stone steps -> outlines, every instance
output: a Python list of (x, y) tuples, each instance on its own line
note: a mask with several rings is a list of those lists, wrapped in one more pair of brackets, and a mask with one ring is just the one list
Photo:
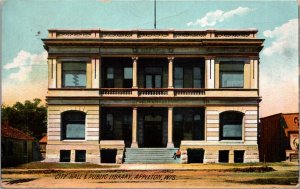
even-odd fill
[(174, 154), (179, 149), (177, 148), (126, 148), (125, 151), (124, 163), (127, 164), (137, 163), (141, 164), (145, 163), (154, 164), (175, 164), (180, 163), (180, 158), (176, 158), (176, 160), (172, 159)]

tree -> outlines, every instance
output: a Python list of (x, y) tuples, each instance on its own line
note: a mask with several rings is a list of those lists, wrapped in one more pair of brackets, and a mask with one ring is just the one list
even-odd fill
[(47, 110), (45, 106), (41, 105), (41, 100), (39, 99), (34, 99), (32, 102), (28, 100), (27, 99), (24, 103), (18, 102), (11, 106), (2, 105), (1, 108), (1, 119), (2, 123), (6, 120), (8, 120), (9, 124), (13, 127), (23, 131), (24, 132), (38, 139), (42, 138), (43, 136), (47, 131)]

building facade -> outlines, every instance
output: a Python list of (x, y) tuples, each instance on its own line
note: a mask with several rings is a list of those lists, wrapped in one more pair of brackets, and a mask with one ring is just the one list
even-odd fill
[[(49, 81), (47, 98), (48, 110), (48, 141), (46, 149), (46, 161), (87, 162), (102, 163), (111, 158), (117, 163), (130, 162), (128, 158), (132, 153), (148, 149), (162, 150), (171, 149), (171, 154), (179, 148), (182, 154), (177, 163), (189, 163), (189, 157), (193, 156), (192, 150), (199, 150), (201, 162), (207, 163), (228, 162), (258, 162), (257, 128), (260, 97), (259, 92), (259, 55), (264, 40), (256, 38), (257, 30), (210, 30), (196, 31), (174, 30), (74, 30), (52, 29), (49, 33), (49, 37), (43, 40), (45, 48), (48, 52), (48, 77)], [(152, 154), (153, 150), (145, 153)]]
[(272, 162), (281, 161), (299, 161), (299, 113), (280, 113), (261, 118), (259, 126), (259, 139), (260, 161)]

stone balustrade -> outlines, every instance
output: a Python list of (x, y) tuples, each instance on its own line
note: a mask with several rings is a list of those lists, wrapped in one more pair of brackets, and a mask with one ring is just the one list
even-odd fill
[(229, 39), (236, 38), (243, 38), (247, 39), (256, 38), (257, 30), (253, 29), (245, 30), (229, 30), (196, 30), (184, 31), (179, 30), (175, 31), (171, 30), (102, 30), (98, 29), (84, 30), (62, 30), (50, 29), (48, 37), (52, 39), (202, 39), (213, 38), (222, 39), (231, 38)]

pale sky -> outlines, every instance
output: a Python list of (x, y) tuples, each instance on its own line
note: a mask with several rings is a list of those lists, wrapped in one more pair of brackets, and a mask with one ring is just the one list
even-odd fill
[[(114, 29), (153, 29), (153, 0), (133, 0), (129, 1), (113, 0), (0, 0), (2, 6), (2, 70), (2, 104), (12, 104), (18, 101), (31, 100), (36, 97), (45, 100), (47, 89), (47, 54), (43, 47), (41, 39), (47, 37), (47, 29), (52, 28), (82, 29), (89, 28)], [(260, 54), (260, 94), (262, 98), (260, 105), (260, 116), (266, 116), (277, 113), (298, 112), (298, 32), (297, 1), (209, 1), (157, 0), (157, 29), (197, 29), (201, 30), (208, 29), (259, 29), (258, 38), (265, 39), (264, 48)]]

